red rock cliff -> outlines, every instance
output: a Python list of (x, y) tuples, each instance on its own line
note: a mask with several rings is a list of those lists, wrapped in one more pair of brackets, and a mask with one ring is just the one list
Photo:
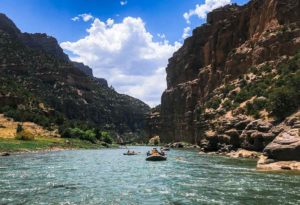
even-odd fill
[(215, 10), (207, 15), (207, 23), (195, 29), (192, 36), (185, 40), (184, 44), (173, 56), (169, 61), (169, 65), (166, 69), (167, 73), (167, 90), (162, 94), (161, 113), (161, 124), (162, 130), (161, 137), (164, 142), (176, 141), (183, 141), (195, 142), (196, 129), (195, 120), (197, 107), (202, 106), (205, 101), (209, 98), (212, 91), (217, 87), (244, 74), (252, 67), (267, 61), (277, 60), (284, 56), (293, 56), (300, 47), (300, 0), (253, 0), (243, 6), (234, 5), (228, 6)]

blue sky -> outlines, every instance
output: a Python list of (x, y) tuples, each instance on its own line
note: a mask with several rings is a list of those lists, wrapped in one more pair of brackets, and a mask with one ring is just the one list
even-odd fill
[[(132, 95), (143, 100), (152, 106), (159, 104), (161, 94), (165, 87), (165, 68), (167, 64), (167, 60), (181, 45), (183, 41), (183, 34), (185, 27), (187, 32), (186, 37), (190, 34), (192, 29), (204, 23), (206, 13), (213, 8), (230, 3), (244, 4), (248, 0), (126, 0), (72, 0), (0, 0), (0, 12), (4, 13), (13, 20), (22, 31), (31, 33), (40, 32), (56, 37), (61, 45), (73, 60), (81, 61), (90, 66), (94, 69), (94, 74), (99, 77), (104, 77), (120, 92)], [(85, 21), (80, 14), (91, 15)], [(182, 17), (186, 13), (186, 18)]]

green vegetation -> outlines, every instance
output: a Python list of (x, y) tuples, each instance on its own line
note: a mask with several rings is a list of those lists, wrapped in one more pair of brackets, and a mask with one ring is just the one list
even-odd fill
[(18, 124), (16, 130), (16, 135), (15, 139), (20, 140), (28, 141), (33, 140), (35, 139), (34, 135), (30, 132), (28, 130), (24, 130), (22, 125), (20, 124)]
[(236, 103), (232, 103), (232, 101), (228, 99), (226, 99), (222, 104), (223, 108), (227, 111), (234, 109), (238, 107), (238, 104)]
[(70, 138), (83, 140), (88, 141), (94, 144), (96, 144), (99, 142), (103, 142), (108, 144), (112, 144), (113, 142), (113, 140), (109, 133), (104, 131), (100, 131), (97, 129), (88, 129), (84, 130), (77, 127), (73, 128), (68, 128), (64, 130), (61, 131), (61, 136), (64, 138)]
[(94, 144), (88, 141), (84, 141), (79, 139), (70, 139), (54, 138), (36, 137), (35, 140), (28, 141), (13, 139), (0, 138), (0, 152), (18, 152), (37, 151), (55, 149), (94, 149), (103, 148), (105, 147), (101, 144)]
[(242, 103), (254, 96), (260, 97), (264, 97), (265, 99), (260, 98), (256, 99), (251, 103), (246, 103), (246, 114), (252, 115), (255, 117), (259, 117), (259, 111), (265, 109), (269, 111), (273, 116), (280, 120), (284, 119), (286, 117), (294, 112), (299, 108), (300, 104), (300, 53), (297, 53), (293, 58), (284, 63), (281, 63), (277, 68), (277, 74), (272, 72), (272, 67), (267, 64), (260, 69), (252, 69), (252, 72), (257, 75), (263, 71), (264, 75), (257, 77), (257, 79), (252, 82), (247, 84), (245, 78), (243, 81), (243, 86), (241, 86), (241, 90), (232, 100), (237, 103)]
[(210, 99), (206, 104), (206, 106), (207, 108), (218, 109), (222, 101), (219, 97), (214, 97)]
[[(0, 31), (0, 62), (5, 65), (0, 71), (0, 94), (1, 98), (0, 107), (0, 113), (19, 122), (33, 122), (49, 130), (64, 126), (61, 130), (78, 128), (83, 131), (71, 130), (73, 134), (79, 135), (79, 138), (95, 143), (100, 141), (104, 141), (109, 145), (113, 141), (111, 137), (119, 134), (123, 136), (128, 133), (133, 133), (140, 138), (144, 137), (143, 132), (145, 114), (149, 111), (149, 107), (141, 101), (126, 95), (120, 94), (113, 89), (106, 86), (101, 86), (98, 81), (88, 76), (82, 74), (72, 63), (65, 60), (43, 50), (35, 48), (33, 49), (25, 45), (4, 29)], [(109, 136), (103, 132), (103, 139), (99, 140), (98, 133), (87, 131), (98, 129), (109, 132)]]
[[(240, 108), (245, 114), (254, 116), (256, 118), (260, 117), (260, 111), (265, 110), (277, 119), (281, 120), (293, 113), (300, 107), (300, 51), (294, 57), (280, 64), (275, 68), (268, 64), (266, 64), (259, 68), (254, 67), (250, 69), (250, 73), (254, 74), (252, 79), (250, 79), (249, 75), (239, 76), (239, 82), (240, 92), (231, 92), (236, 86), (232, 84), (226, 84), (220, 91), (219, 96), (223, 93), (223, 99), (228, 98), (222, 103), (222, 107), (227, 111), (235, 109), (242, 103), (249, 100), (254, 97), (257, 97), (252, 101), (247, 102), (245, 108)], [(215, 109), (219, 108), (222, 101), (223, 100), (218, 96), (213, 96), (206, 102), (205, 107)], [(218, 114), (225, 114), (224, 110), (223, 113)]]
[(222, 92), (226, 97), (228, 95), (230, 91), (231, 91), (236, 87), (232, 84), (226, 84), (222, 90)]
[(17, 132), (17, 134), (15, 138), (18, 140), (30, 141), (35, 139), (34, 135), (30, 132), (27, 130), (23, 130), (19, 132)]
[(5, 106), (0, 108), (0, 113), (5, 113), (3, 114), (7, 117), (12, 118), (16, 121), (23, 122), (28, 121), (33, 122), (42, 126), (46, 128), (50, 128), (52, 124), (57, 124), (59, 125), (63, 123), (65, 119), (64, 119), (63, 115), (62, 115), (57, 112), (53, 111), (54, 112), (50, 115), (36, 108), (35, 109), (25, 108), (21, 110), (13, 106)]
[(268, 104), (268, 100), (264, 98), (257, 98), (252, 101), (254, 102), (249, 102), (247, 103), (245, 109), (246, 107), (246, 113), (247, 115), (251, 115), (255, 117), (255, 118), (259, 118), (260, 116), (259, 111), (260, 111), (267, 108)]
[(282, 119), (293, 113), (295, 111), (296, 111), (299, 106), (300, 100), (299, 89), (298, 91), (293, 88), (287, 86), (283, 86), (278, 88), (274, 88), (270, 94), (270, 102), (269, 109), (277, 118)]
[(16, 133), (18, 133), (22, 131), (23, 131), (23, 126), (20, 124), (18, 124), (16, 129)]
[(108, 144), (112, 144), (113, 143), (113, 139), (112, 138), (108, 132), (102, 131), (101, 134), (101, 138), (100, 139), (104, 142)]

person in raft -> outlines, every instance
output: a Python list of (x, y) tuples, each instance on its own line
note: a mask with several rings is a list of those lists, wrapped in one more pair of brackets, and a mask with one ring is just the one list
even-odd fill
[(162, 151), (160, 152), (156, 149), (158, 148), (153, 148), (150, 153), (148, 150), (147, 155), (147, 156), (152, 155), (160, 155), (164, 156), (166, 154)]
[(129, 150), (128, 149), (127, 154), (135, 154), (135, 151), (131, 151)]
[(158, 148), (153, 148), (151, 153), (152, 155), (155, 154), (160, 154), (157, 149)]

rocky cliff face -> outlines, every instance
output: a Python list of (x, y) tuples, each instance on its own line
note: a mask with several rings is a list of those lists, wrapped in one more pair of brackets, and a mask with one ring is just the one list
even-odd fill
[(93, 72), (91, 68), (87, 66), (82, 63), (74, 62), (72, 62), (74, 66), (75, 67), (77, 68), (81, 71), (87, 75), (91, 77), (93, 77)]
[(23, 120), (32, 121), (44, 126), (51, 128), (56, 125), (62, 126), (75, 125), (83, 125), (87, 127), (98, 128), (104, 130), (110, 130), (122, 135), (126, 133), (142, 133), (144, 128), (145, 114), (150, 110), (149, 106), (139, 100), (126, 95), (120, 94), (109, 88), (105, 79), (99, 79), (92, 76), (91, 70), (83, 65), (80, 64), (83, 70), (74, 65), (58, 45), (56, 39), (43, 34), (25, 34), (20, 32), (13, 22), (1, 13), (0, 18), (0, 112), (17, 119), (19, 121)]
[(64, 53), (62, 49), (59, 45), (56, 39), (46, 34), (36, 33), (37, 34), (22, 33), (20, 35), (19, 33), (19, 38), (23, 43), (25, 45), (31, 48), (32, 49), (38, 50), (42, 50), (56, 57), (65, 61), (69, 61), (69, 60), (68, 56)]
[[(59, 45), (56, 39), (44, 33), (37, 33), (33, 34), (27, 33), (22, 33), (16, 26), (13, 21), (12, 21), (4, 14), (0, 14), (0, 29), (5, 32), (14, 37), (20, 41), (26, 46), (32, 49), (37, 50), (43, 50), (43, 51), (52, 55), (55, 57), (64, 61), (70, 61), (68, 56), (64, 53), (62, 48)], [(74, 67), (77, 68), (85, 74), (91, 77), (93, 77), (93, 72), (91, 68), (87, 66), (82, 63), (74, 62), (72, 62)]]
[[(234, 107), (241, 106), (253, 97), (261, 97), (253, 95), (246, 99), (240, 100), (227, 98), (226, 91), (233, 95), (237, 95), (241, 89), (241, 82), (247, 82), (249, 87), (255, 81), (252, 77), (251, 72), (254, 68), (258, 69), (256, 76), (263, 78), (263, 71), (259, 69), (264, 65), (270, 65), (270, 70), (275, 69), (279, 63), (294, 55), (300, 47), (300, 2), (297, 0), (253, 0), (244, 6), (232, 5), (218, 9), (208, 14), (207, 23), (195, 29), (192, 36), (186, 39), (183, 46), (177, 51), (169, 61), (167, 69), (167, 90), (162, 94), (161, 111), (161, 139), (166, 142), (175, 141), (187, 141), (198, 144), (203, 136), (198, 132), (204, 128), (199, 121), (200, 116), (204, 115), (212, 120), (218, 118), (210, 112), (204, 112), (200, 110), (208, 110), (206, 104), (213, 99), (218, 93), (220, 102), (222, 104), (229, 99), (231, 104), (239, 104)], [(226, 123), (228, 115), (227, 110), (223, 110), (219, 117), (223, 115), (223, 119)], [(226, 106), (220, 106), (215, 107), (215, 111), (219, 111)], [(207, 123), (206, 130), (213, 129), (208, 126), (214, 123)], [(243, 115), (242, 120), (249, 120), (248, 116)], [(218, 89), (224, 91), (223, 93), (217, 92)], [(242, 133), (241, 132), (236, 134), (238, 138)], [(240, 120), (234, 116), (233, 116), (238, 122)]]

